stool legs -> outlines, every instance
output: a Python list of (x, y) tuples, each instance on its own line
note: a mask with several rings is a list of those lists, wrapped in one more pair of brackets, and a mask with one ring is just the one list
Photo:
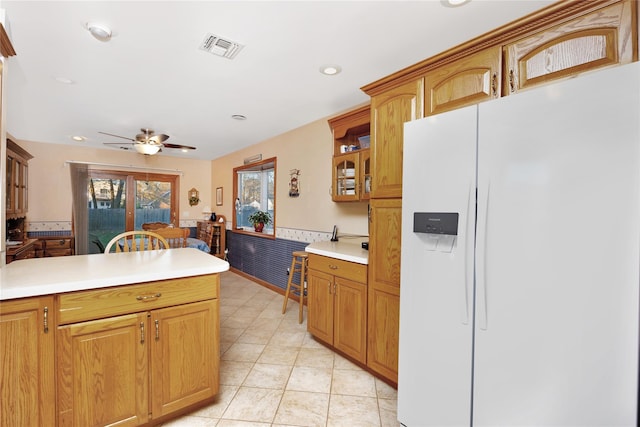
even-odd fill
[(302, 323), (303, 317), (304, 297), (306, 277), (306, 258), (301, 260), (300, 273), (300, 277), (299, 300), (299, 323)]
[(289, 297), (289, 294), (291, 289), (293, 276), (295, 271), (295, 266), (297, 262), (297, 260), (295, 256), (292, 259), (291, 265), (289, 271), (289, 276), (287, 286), (285, 293), (282, 311), (282, 315), (286, 312), (286, 308)]
[[(290, 293), (292, 287), (298, 290), (299, 294), (299, 323), (302, 323), (303, 317), (304, 293), (305, 289), (306, 269), (306, 257), (299, 257), (294, 255), (292, 259), (287, 286), (285, 293), (282, 311), (283, 315), (285, 313)], [(300, 284), (293, 283), (293, 277), (296, 272), (300, 272)]]

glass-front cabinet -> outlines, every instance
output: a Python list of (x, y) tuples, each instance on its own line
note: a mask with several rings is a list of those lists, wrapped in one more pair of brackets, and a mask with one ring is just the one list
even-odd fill
[(333, 170), (332, 199), (337, 202), (348, 201), (357, 201), (369, 199), (371, 185), (370, 162), (369, 149), (363, 149), (356, 151), (347, 153), (333, 157)]
[(370, 107), (367, 105), (329, 120), (333, 135), (333, 163), (331, 192), (333, 202), (347, 202), (367, 200), (370, 198), (371, 182), (370, 151), (369, 147), (370, 115)]
[(334, 156), (333, 161), (333, 201), (353, 201), (359, 199), (359, 189), (360, 185), (359, 172), (359, 153), (353, 153), (345, 154), (338, 156)]
[(6, 176), (6, 209), (7, 219), (18, 218), (25, 217), (28, 210), (28, 162), (33, 156), (9, 139), (7, 139)]

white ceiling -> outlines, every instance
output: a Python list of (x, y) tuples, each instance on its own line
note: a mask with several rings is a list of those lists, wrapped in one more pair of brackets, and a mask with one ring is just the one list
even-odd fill
[[(167, 143), (192, 145), (198, 149), (188, 153), (167, 149), (158, 154), (210, 160), (366, 102), (368, 98), (359, 88), (363, 86), (548, 5), (551, 0), (474, 0), (460, 8), (445, 8), (439, 0), (417, 1), (14, 1), (0, 0), (0, 8), (5, 9), (7, 30), (18, 56), (9, 59), (5, 81), (7, 131), (17, 139), (60, 144), (78, 144), (70, 139), (74, 134), (86, 137), (85, 145), (108, 149), (119, 149), (117, 145), (105, 146), (103, 142), (121, 142), (127, 147), (126, 140), (98, 134), (102, 131), (134, 138), (143, 126), (171, 136)], [(235, 59), (229, 60), (198, 49), (208, 32), (245, 45)], [(114, 34), (110, 42), (96, 41), (83, 26), (89, 21), (108, 25)], [(318, 71), (322, 64), (339, 64), (343, 71), (335, 76), (324, 76)], [(248, 117), (244, 122), (231, 119), (234, 113)], [(59, 83), (57, 77), (69, 78), (74, 84)]]

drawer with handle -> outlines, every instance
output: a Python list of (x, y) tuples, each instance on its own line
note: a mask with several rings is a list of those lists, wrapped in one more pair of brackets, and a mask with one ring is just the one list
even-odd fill
[(219, 275), (204, 275), (137, 284), (120, 286), (61, 294), (57, 296), (58, 325), (60, 325), (149, 310), (199, 301), (217, 298), (219, 293)]
[(317, 270), (336, 276), (347, 278), (351, 280), (358, 281), (363, 283), (367, 283), (367, 265), (352, 262), (310, 253), (308, 256), (308, 268)]

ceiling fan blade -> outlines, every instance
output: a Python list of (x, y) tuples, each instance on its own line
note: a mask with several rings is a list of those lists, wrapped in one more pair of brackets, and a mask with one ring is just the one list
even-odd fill
[(135, 142), (135, 140), (131, 138), (122, 136), (109, 133), (99, 131), (98, 133), (111, 136), (120, 138), (130, 140)]
[(169, 148), (180, 149), (184, 149), (195, 150), (196, 148), (197, 147), (183, 145), (166, 143), (163, 143), (164, 147)]
[(155, 141), (158, 143), (162, 143), (168, 139), (169, 139), (169, 136), (165, 134), (162, 134), (158, 135), (154, 135), (149, 137), (148, 139), (151, 140)]

